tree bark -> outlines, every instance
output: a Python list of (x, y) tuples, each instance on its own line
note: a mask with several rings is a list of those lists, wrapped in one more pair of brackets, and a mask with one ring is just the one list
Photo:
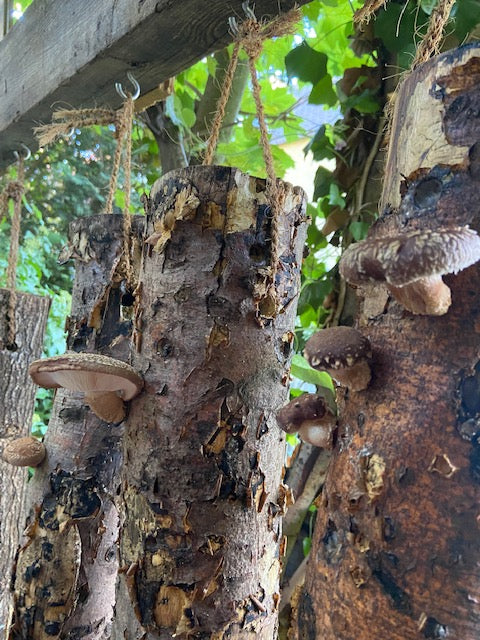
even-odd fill
[[(11, 568), (22, 529), (24, 518), (24, 499), (26, 487), (27, 472), (25, 468), (13, 467), (2, 460), (1, 455), (4, 447), (10, 440), (29, 435), (34, 408), (36, 388), (28, 375), (28, 366), (32, 360), (40, 357), (50, 302), (49, 298), (36, 296), (18, 292), (15, 312), (16, 330), (15, 342), (18, 348), (12, 351), (2, 347), (7, 341), (8, 330), (5, 312), (0, 317), (0, 504), (0, 637), (4, 637), (3, 633), (8, 615), (11, 599), (9, 588)], [(4, 310), (8, 308), (9, 290), (0, 289), (0, 308)]]
[(256, 314), (271, 256), (272, 224), (265, 196), (265, 181), (247, 176), (236, 169), (221, 167), (193, 167), (169, 174), (156, 182), (152, 191), (137, 307), (134, 364), (145, 377), (145, 390), (132, 404), (126, 427), (122, 491), (119, 501), (123, 508), (120, 542), (120, 567), (114, 628), (116, 638), (143, 639), (197, 638), (202, 639), (272, 638), (276, 637), (281, 536), (281, 517), (289, 497), (281, 482), (285, 440), (275, 421), (276, 410), (285, 402), (305, 225), (304, 192), (285, 183), (285, 204), (279, 221), (280, 255), (275, 286), (280, 302), (280, 313), (269, 318)]
[[(357, 326), (370, 338), (373, 350), (373, 378), (368, 390), (359, 393), (337, 392), (340, 418), (334, 453), (324, 489), (304, 590), (297, 602), (297, 617), (291, 637), (311, 640), (413, 640), (443, 638), (476, 640), (480, 632), (480, 537), (479, 533), (480, 473), (480, 306), (478, 289), (479, 263), (457, 275), (444, 278), (452, 292), (453, 304), (446, 315), (438, 317), (413, 316), (389, 297), (382, 285), (362, 288)], [(404, 230), (468, 224), (478, 231), (480, 227), (478, 194), (480, 175), (480, 47), (474, 45), (438, 56), (413, 72), (405, 81), (398, 96), (383, 193), (384, 213), (369, 235), (386, 235)]]
[[(35, 472), (29, 492), (29, 503), (33, 505), (29, 515), (25, 541), (19, 552), (14, 580), (15, 618), (8, 637), (18, 639), (51, 640), (58, 637), (95, 640), (108, 637), (114, 605), (116, 572), (118, 567), (116, 548), (118, 529), (118, 517), (113, 499), (117, 486), (121, 452), (122, 426), (108, 424), (96, 417), (80, 395), (58, 389), (45, 441), (47, 452), (46, 462)], [(132, 321), (128, 314), (133, 302), (123, 290), (122, 282), (115, 272), (122, 250), (122, 215), (99, 215), (77, 220), (70, 225), (69, 244), (64, 258), (75, 257), (76, 265), (71, 314), (67, 320), (68, 333), (67, 348), (76, 351), (95, 351), (126, 361), (129, 356)], [(143, 217), (133, 220), (133, 266), (138, 265), (138, 238), (143, 228)]]

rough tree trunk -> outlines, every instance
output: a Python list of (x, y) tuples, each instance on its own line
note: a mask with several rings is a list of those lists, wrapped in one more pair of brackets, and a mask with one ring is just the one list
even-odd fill
[[(5, 311), (8, 306), (9, 292), (3, 288), (0, 292), (0, 307), (2, 311), (0, 319), (0, 457), (6, 442), (16, 438), (29, 435), (34, 408), (36, 388), (28, 376), (29, 362), (41, 356), (44, 334), (50, 303), (48, 298), (18, 292), (15, 315), (16, 325), (16, 334), (15, 341), (18, 347), (14, 352), (3, 347), (6, 343), (8, 330)], [(0, 459), (0, 635), (2, 639), (11, 600), (9, 589), (11, 569), (18, 541), (23, 530), (24, 514), (24, 498), (26, 487), (27, 471), (23, 468), (13, 467)]]
[(276, 637), (281, 537), (281, 518), (288, 496), (281, 481), (285, 441), (275, 421), (276, 409), (285, 403), (305, 225), (305, 203), (302, 190), (286, 185), (284, 210), (280, 218), (280, 256), (276, 286), (280, 301), (280, 314), (271, 318), (256, 318), (256, 301), (262, 307), (262, 288), (271, 258), (271, 222), (265, 196), (265, 181), (247, 176), (236, 169), (220, 167), (195, 167), (169, 174), (157, 182), (152, 191), (137, 310), (134, 364), (145, 377), (145, 390), (132, 404), (126, 427), (121, 503), (124, 509), (120, 545), (120, 566), (114, 637), (149, 640), (194, 637), (198, 639), (271, 638)]
[[(112, 499), (119, 480), (122, 427), (108, 424), (96, 417), (83, 401), (81, 395), (58, 390), (45, 440), (47, 459), (35, 473), (29, 492), (29, 503), (33, 505), (29, 516), (26, 541), (19, 553), (14, 579), (15, 619), (9, 637), (17, 639), (51, 640), (58, 637), (97, 640), (110, 637), (109, 628), (113, 614), (117, 567), (116, 543), (118, 532), (118, 515)], [(114, 274), (122, 249), (122, 216), (100, 215), (81, 219), (71, 223), (67, 256), (76, 258), (76, 268), (71, 314), (67, 322), (68, 331), (67, 348), (76, 351), (94, 351), (128, 361), (132, 321), (127, 308), (123, 307), (121, 281)], [(134, 239), (143, 231), (143, 217), (134, 220)]]
[[(297, 619), (292, 637), (311, 640), (419, 640), (423, 638), (478, 639), (480, 632), (480, 515), (480, 302), (479, 289), (480, 264), (444, 279), (452, 290), (453, 305), (444, 317), (413, 316), (389, 298), (380, 285), (361, 292), (357, 324), (373, 345), (373, 380), (366, 392), (338, 394), (340, 418), (336, 445), (323, 494), (305, 587), (297, 603)], [(387, 235), (396, 230), (468, 224), (478, 231), (480, 227), (479, 183), (480, 177), (480, 48), (476, 45), (438, 56), (410, 75), (399, 92), (382, 203), (403, 210), (383, 217), (370, 235)]]

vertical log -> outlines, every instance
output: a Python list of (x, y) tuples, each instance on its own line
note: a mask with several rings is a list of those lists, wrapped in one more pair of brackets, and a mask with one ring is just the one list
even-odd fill
[(265, 181), (247, 176), (236, 169), (220, 167), (193, 167), (168, 174), (157, 182), (152, 190), (137, 312), (138, 337), (134, 363), (145, 379), (145, 391), (133, 402), (127, 423), (121, 502), (124, 508), (120, 547), (121, 562), (116, 610), (115, 637), (160, 639), (181, 638), (272, 638), (276, 637), (281, 533), (281, 518), (288, 496), (281, 482), (285, 440), (275, 421), (276, 409), (285, 402), (305, 225), (305, 202), (303, 192), (286, 184), (284, 210), (280, 220), (280, 258), (276, 284), (281, 310), (276, 317), (256, 319), (256, 303), (261, 307), (271, 250), (271, 221), (265, 195)]
[[(8, 330), (5, 311), (8, 306), (9, 291), (0, 289), (0, 308), (2, 312), (0, 318), (0, 456), (6, 443), (10, 440), (29, 435), (33, 415), (36, 390), (28, 375), (28, 367), (31, 360), (40, 357), (50, 302), (48, 298), (18, 292), (15, 315), (16, 325), (16, 343), (18, 348), (13, 352), (3, 347), (7, 340)], [(0, 459), (0, 636), (2, 638), (11, 598), (9, 591), (10, 573), (18, 542), (23, 528), (24, 512), (24, 503), (27, 475), (26, 469), (13, 467)]]
[[(83, 401), (81, 395), (58, 390), (45, 440), (47, 459), (34, 475), (29, 492), (31, 506), (25, 543), (20, 549), (14, 578), (15, 618), (9, 638), (43, 640), (64, 637), (96, 639), (108, 637), (114, 604), (117, 564), (116, 543), (118, 531), (118, 518), (113, 499), (117, 486), (121, 452), (122, 426), (108, 424), (96, 417)], [(76, 265), (71, 314), (68, 319), (67, 348), (76, 351), (94, 351), (126, 361), (129, 357), (132, 322), (127, 312), (133, 309), (133, 299), (125, 300), (121, 281), (115, 273), (122, 250), (122, 216), (100, 215), (76, 220), (70, 225), (69, 243), (62, 258), (75, 257)], [(139, 237), (143, 229), (143, 217), (134, 219), (134, 239)], [(138, 242), (134, 242), (135, 249), (133, 264), (138, 266)], [(128, 308), (122, 308), (122, 302), (129, 302)]]
[[(327, 478), (303, 594), (298, 601), (295, 638), (331, 640), (411, 640), (448, 638), (477, 640), (480, 633), (480, 443), (480, 263), (458, 274), (443, 278), (452, 291), (453, 304), (446, 315), (438, 317), (413, 316), (389, 298), (381, 285), (360, 290), (359, 328), (370, 338), (373, 350), (373, 378), (368, 390), (358, 393), (339, 393), (340, 422), (336, 446)], [(441, 55), (412, 73), (400, 90), (389, 157), (383, 202), (394, 206), (393, 212), (385, 213), (371, 232), (370, 237), (408, 230), (467, 224), (480, 230), (479, 182), (480, 178), (480, 48), (478, 44)]]

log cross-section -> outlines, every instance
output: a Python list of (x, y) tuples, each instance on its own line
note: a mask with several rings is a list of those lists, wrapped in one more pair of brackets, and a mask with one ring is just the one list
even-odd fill
[[(0, 168), (14, 161), (13, 151), (23, 142), (33, 150), (36, 146), (32, 128), (40, 123), (51, 121), (52, 105), (59, 104), (72, 107), (119, 106), (122, 100), (115, 90), (115, 81), (126, 82), (126, 71), (133, 71), (144, 93), (155, 89), (161, 82), (187, 68), (206, 55), (227, 45), (231, 40), (228, 30), (228, 16), (243, 18), (242, 0), (184, 0), (178, 3), (167, 0), (117, 0), (113, 2), (99, 2), (95, 0), (35, 0), (23, 17), (0, 43)], [(305, 0), (259, 0), (254, 4), (257, 18), (268, 18), (289, 10), (295, 5), (305, 4)]]

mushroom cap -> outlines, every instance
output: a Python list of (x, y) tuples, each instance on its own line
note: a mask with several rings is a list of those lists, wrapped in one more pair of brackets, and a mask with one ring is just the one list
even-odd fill
[(115, 392), (125, 400), (130, 400), (138, 394), (143, 385), (143, 380), (131, 366), (124, 362), (102, 355), (94, 353), (72, 353), (60, 355), (34, 361), (29, 368), (29, 373), (33, 381), (38, 385), (45, 388), (58, 388), (62, 387), (72, 391), (91, 392)]
[(467, 226), (408, 231), (389, 237), (377, 237), (367, 238), (349, 247), (342, 256), (339, 267), (341, 275), (350, 283), (356, 285), (370, 281), (380, 281), (399, 287), (424, 278), (458, 272), (480, 260), (480, 238), (476, 232)]
[(306, 343), (304, 351), (305, 356), (311, 366), (317, 369), (324, 370), (328, 369), (333, 371), (354, 366), (358, 361), (371, 357), (371, 348), (369, 340), (354, 328), (346, 326), (337, 326), (322, 330), (312, 335)]
[(293, 399), (277, 413), (277, 421), (282, 430), (288, 433), (296, 433), (303, 427), (314, 424), (319, 425), (326, 423), (335, 423), (335, 417), (330, 406), (330, 401), (321, 394), (314, 394), (306, 393)]
[(4, 461), (14, 466), (26, 466), (37, 467), (44, 459), (46, 454), (46, 450), (44, 445), (41, 441), (31, 436), (14, 439), (7, 443), (4, 448), (2, 453), (2, 457)]

